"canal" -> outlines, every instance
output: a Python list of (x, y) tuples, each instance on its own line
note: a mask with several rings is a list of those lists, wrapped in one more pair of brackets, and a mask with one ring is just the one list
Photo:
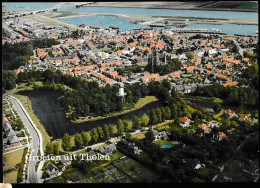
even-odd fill
[(49, 136), (50, 136), (54, 139), (62, 138), (65, 133), (67, 133), (70, 135), (74, 135), (81, 132), (85, 131), (89, 131), (96, 127), (101, 126), (105, 124), (117, 124), (119, 119), (131, 120), (134, 115), (140, 117), (145, 114), (149, 115), (151, 109), (163, 106), (162, 105), (162, 102), (158, 101), (152, 102), (148, 104), (137, 110), (124, 114), (94, 121), (90, 121), (82, 123), (71, 123), (64, 115), (59, 105), (58, 97), (60, 97), (54, 93), (49, 91), (29, 91), (25, 92), (19, 93), (20, 94), (28, 96), (31, 102), (33, 112), (37, 117), (46, 130)]

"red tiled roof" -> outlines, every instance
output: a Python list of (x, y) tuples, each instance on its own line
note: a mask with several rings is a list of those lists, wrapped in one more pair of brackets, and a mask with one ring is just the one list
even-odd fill
[(191, 121), (188, 117), (184, 116), (186, 117), (181, 117), (180, 119), (182, 122), (183, 123), (187, 122), (186, 121), (190, 122)]

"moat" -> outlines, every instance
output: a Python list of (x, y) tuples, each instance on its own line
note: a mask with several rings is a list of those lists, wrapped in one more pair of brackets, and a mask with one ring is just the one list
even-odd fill
[(145, 114), (149, 115), (151, 109), (163, 106), (162, 105), (162, 102), (158, 101), (152, 102), (146, 105), (139, 109), (132, 111), (128, 113), (106, 118), (93, 121), (89, 121), (82, 123), (71, 123), (70, 120), (65, 117), (59, 105), (58, 100), (59, 96), (54, 93), (50, 91), (29, 91), (20, 93), (20, 94), (28, 96), (31, 103), (33, 112), (37, 117), (46, 130), (49, 136), (50, 136), (54, 139), (62, 138), (65, 133), (67, 133), (70, 135), (74, 135), (78, 132), (79, 133), (85, 131), (89, 131), (96, 127), (101, 126), (105, 124), (117, 124), (119, 119), (131, 120), (134, 115), (139, 117)]

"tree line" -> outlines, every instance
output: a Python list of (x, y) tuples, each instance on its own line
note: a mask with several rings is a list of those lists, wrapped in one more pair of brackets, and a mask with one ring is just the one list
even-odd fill
[(223, 99), (223, 104), (234, 106), (241, 106), (254, 107), (258, 107), (259, 105), (259, 91), (254, 89), (250, 87), (241, 87), (231, 86), (225, 87), (219, 84), (220, 83), (215, 83), (215, 84), (208, 86), (201, 87), (197, 87), (195, 91), (190, 94), (193, 95), (211, 97), (215, 97)]
[(146, 67), (145, 68), (146, 71), (154, 73), (160, 73), (158, 74), (163, 75), (171, 73), (175, 71), (176, 71), (180, 70), (181, 66), (181, 63), (179, 59), (175, 58), (174, 58), (170, 60), (168, 60), (166, 65), (155, 65), (154, 70), (155, 71), (152, 71), (152, 67), (151, 63), (148, 63)]
[[(78, 133), (74, 136), (75, 146), (78, 149), (84, 146), (91, 145), (100, 142), (105, 141), (115, 136), (129, 133), (131, 131), (152, 125), (162, 122), (166, 120), (175, 119), (176, 123), (180, 123), (179, 117), (187, 114), (188, 113), (186, 109), (186, 103), (179, 97), (177, 93), (174, 88), (170, 94), (169, 91), (167, 91), (169, 95), (166, 102), (165, 100), (164, 102), (166, 106), (154, 109), (151, 110), (149, 115), (144, 115), (141, 117), (133, 116), (131, 122), (125, 120), (119, 119), (117, 125), (110, 124), (106, 124), (102, 127), (98, 127), (93, 129), (89, 132)], [(62, 147), (66, 152), (72, 149), (71, 139), (72, 137), (65, 133), (62, 139)], [(157, 87), (153, 83), (150, 87), (154, 86)], [(162, 83), (156, 83), (159, 85)]]
[(23, 42), (11, 44), (6, 42), (2, 47), (2, 51), (3, 69), (6, 70), (12, 70), (17, 69), (21, 66), (25, 66), (28, 61), (33, 54), (33, 49), (38, 48), (43, 48), (50, 47), (53, 45), (59, 44), (58, 40), (52, 39), (37, 39), (35, 40), (25, 41)]

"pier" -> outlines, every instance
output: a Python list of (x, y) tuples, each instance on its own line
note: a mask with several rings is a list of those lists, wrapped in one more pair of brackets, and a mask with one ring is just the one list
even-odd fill
[(171, 29), (172, 32), (179, 33), (194, 33), (209, 34), (213, 34), (228, 35), (225, 33), (221, 32), (221, 30), (219, 29), (212, 29), (210, 30), (206, 28), (197, 28), (199, 29), (193, 28), (175, 28)]

